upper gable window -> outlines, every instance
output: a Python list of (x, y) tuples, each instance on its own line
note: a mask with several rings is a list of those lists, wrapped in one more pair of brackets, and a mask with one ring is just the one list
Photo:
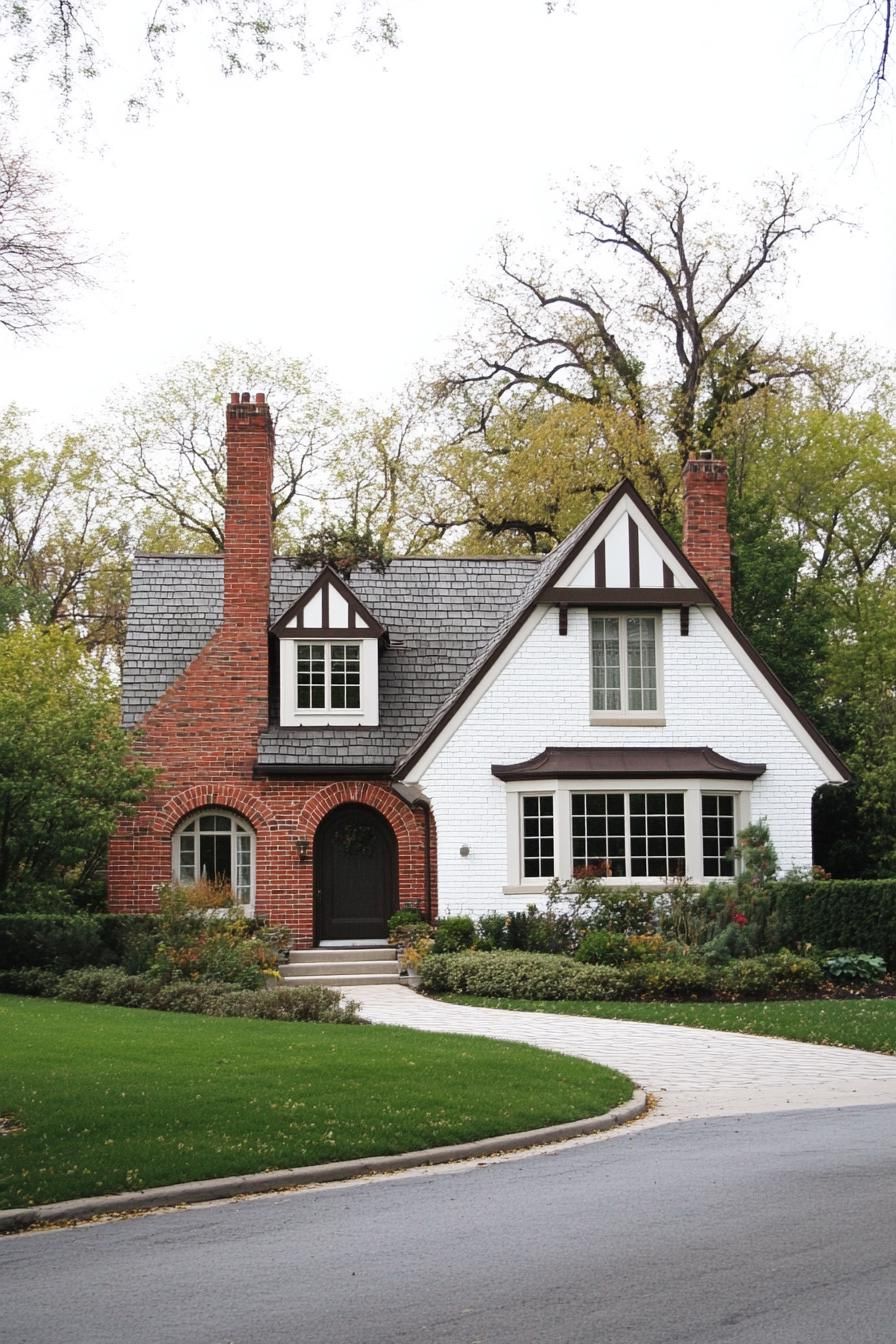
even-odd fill
[(591, 616), (591, 702), (592, 722), (627, 720), (656, 723), (662, 716), (661, 639), (659, 617), (652, 615), (626, 613)]

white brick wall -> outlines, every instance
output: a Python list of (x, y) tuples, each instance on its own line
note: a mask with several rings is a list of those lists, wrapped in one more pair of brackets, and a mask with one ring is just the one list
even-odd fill
[[(767, 771), (753, 784), (751, 819), (767, 816), (782, 868), (811, 863), (810, 807), (814, 790), (825, 781), (825, 775), (697, 608), (691, 611), (689, 636), (680, 636), (678, 610), (663, 613), (664, 727), (591, 726), (588, 612), (570, 609), (567, 636), (559, 636), (557, 610), (547, 608), (540, 622), (419, 779), (431, 800), (437, 822), (440, 907), (443, 913), (477, 913), (523, 907), (529, 898), (502, 892), (508, 882), (507, 801), (504, 784), (491, 774), (491, 764), (522, 762), (549, 746), (707, 746), (735, 760), (765, 763)], [(461, 845), (470, 847), (468, 857), (460, 856)]]

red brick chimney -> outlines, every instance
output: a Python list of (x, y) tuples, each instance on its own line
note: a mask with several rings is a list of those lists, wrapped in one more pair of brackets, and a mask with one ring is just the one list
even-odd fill
[(731, 581), (731, 552), (727, 513), (728, 466), (725, 462), (714, 458), (711, 450), (706, 449), (698, 455), (692, 453), (683, 470), (683, 551), (728, 612), (732, 612)]
[(256, 394), (253, 403), (248, 392), (231, 394), (230, 403), (226, 408), (227, 490), (226, 497), (224, 565), (224, 632), (250, 641), (262, 633), (265, 651), (269, 619), (269, 604), (272, 545), (271, 497), (273, 462), (274, 432), (270, 412), (263, 393)]

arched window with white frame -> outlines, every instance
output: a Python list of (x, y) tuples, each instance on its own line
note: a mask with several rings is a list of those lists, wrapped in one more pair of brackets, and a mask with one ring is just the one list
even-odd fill
[(240, 816), (224, 809), (208, 809), (191, 815), (176, 829), (173, 839), (173, 874), (175, 881), (183, 884), (204, 881), (229, 885), (238, 904), (251, 907), (254, 897), (254, 834), (248, 823)]

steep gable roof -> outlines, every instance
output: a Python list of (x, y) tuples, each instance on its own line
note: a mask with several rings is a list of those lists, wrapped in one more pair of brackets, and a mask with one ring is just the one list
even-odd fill
[(355, 638), (371, 637), (382, 638), (386, 633), (385, 628), (369, 611), (331, 565), (325, 565), (307, 589), (272, 626), (272, 633), (278, 636), (324, 635), (351, 633)]
[[(652, 605), (682, 607), (695, 603), (712, 611), (755, 680), (790, 714), (838, 778), (849, 779), (848, 769), (755, 650), (629, 482), (621, 482), (547, 557), (518, 559), (398, 559), (382, 573), (364, 564), (351, 573), (350, 595), (390, 638), (380, 655), (380, 723), (371, 728), (279, 727), (276, 698), (272, 702), (272, 722), (259, 739), (258, 768), (264, 773), (371, 772), (406, 778), (453, 720), (464, 713), (468, 702), (539, 606), (590, 605), (641, 598)], [(133, 727), (187, 667), (221, 623), (223, 557), (217, 556), (140, 556), (135, 563), (122, 687), (123, 722)], [(636, 587), (638, 565), (630, 559), (627, 586), (585, 587), (573, 568), (622, 507), (674, 574), (663, 573), (664, 588)], [(272, 568), (270, 620), (274, 626), (294, 612), (324, 576), (279, 558)]]
[[(642, 499), (631, 482), (624, 480), (611, 490), (600, 504), (546, 557), (529, 584), (516, 611), (511, 612), (464, 677), (396, 767), (396, 776), (406, 777), (469, 700), (540, 604), (597, 605), (609, 601), (638, 599), (643, 592), (652, 605), (685, 607), (695, 602), (712, 610), (735, 642), (756, 680), (764, 685), (796, 721), (837, 776), (846, 781), (851, 777), (847, 766), (751, 644), (690, 561)], [(643, 527), (678, 572), (678, 576), (665, 574), (663, 589), (641, 589), (634, 563), (629, 567), (629, 586), (581, 588), (574, 585), (559, 587), (559, 581), (623, 503)]]
[[(259, 765), (271, 771), (373, 771), (386, 776), (424, 728), (511, 611), (515, 610), (539, 563), (537, 559), (426, 559), (395, 559), (382, 574), (363, 564), (351, 573), (350, 588), (369, 613), (388, 631), (389, 641), (380, 651), (380, 723), (372, 728), (279, 727), (274, 697), (272, 724), (259, 738)], [(135, 565), (122, 684), (123, 722), (134, 727), (199, 652), (222, 623), (223, 557), (209, 556), (138, 556)], [(270, 618), (274, 625), (318, 579), (318, 571), (276, 558), (272, 570)]]

